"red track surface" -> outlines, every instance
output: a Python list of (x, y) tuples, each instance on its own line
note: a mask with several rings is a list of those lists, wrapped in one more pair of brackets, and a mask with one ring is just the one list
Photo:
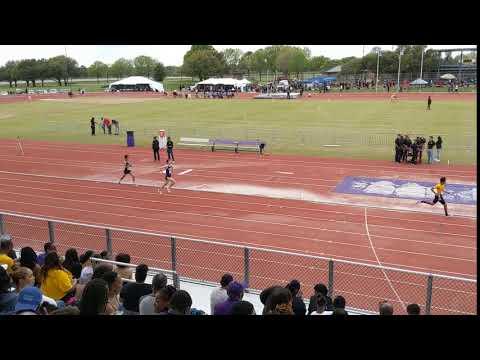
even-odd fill
[[(158, 194), (153, 186), (161, 182), (161, 175), (148, 149), (129, 149), (140, 187), (113, 184), (122, 170), (121, 155), (127, 150), (119, 146), (96, 146), (28, 141), (24, 143), (25, 156), (15, 156), (15, 142), (6, 140), (0, 143), (0, 210), (71, 221), (167, 234), (316, 255), (360, 262), (476, 279), (476, 219), (462, 216), (444, 218), (441, 208), (416, 206), (413, 201), (335, 194), (332, 189), (344, 176), (351, 175), (436, 181), (441, 173), (452, 182), (475, 183), (476, 168), (472, 166), (417, 166), (413, 177), (410, 167), (383, 161), (367, 161), (281, 156), (268, 156), (261, 158), (253, 154), (213, 153), (197, 151), (177, 150), (176, 179), (179, 187), (168, 194)], [(379, 300), (386, 299), (393, 301), (398, 312), (402, 311), (400, 301), (424, 304), (425, 280), (421, 277), (337, 263), (335, 294), (344, 294), (350, 306), (375, 310)], [(317, 281), (326, 282), (327, 262), (290, 255), (280, 255), (254, 250), (251, 255), (251, 287), (260, 289), (275, 283), (296, 278), (301, 279), (306, 295)], [(242, 276), (243, 250), (179, 240), (180, 273), (216, 282), (223, 272), (229, 271)], [(116, 233), (114, 237), (114, 252), (126, 251), (149, 264), (168, 268), (170, 251), (167, 239)], [(452, 282), (442, 280), (434, 284), (434, 312), (451, 313), (448, 309), (472, 313), (476, 312), (476, 284), (466, 287), (455, 287)], [(57, 241), (62, 249), (70, 247), (104, 249), (103, 231), (80, 228), (62, 225), (57, 228)], [(20, 226), (18, 219), (9, 218), (6, 224), (20, 242), (31, 243), (35, 241), (37, 250), (48, 238), (48, 230), (39, 230), (40, 222)], [(277, 197), (288, 196), (297, 191), (325, 200), (331, 204), (238, 194), (252, 186), (258, 194)], [(451, 204), (452, 214), (473, 215), (475, 207)], [(293, 170), (302, 177), (278, 173)], [(393, 211), (397, 203), (409, 211)], [(338, 201), (361, 206), (339, 205)], [(178, 174), (187, 169), (193, 170), (183, 175)]]

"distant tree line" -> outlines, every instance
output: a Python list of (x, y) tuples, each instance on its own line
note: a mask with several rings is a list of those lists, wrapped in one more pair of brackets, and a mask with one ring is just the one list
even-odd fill
[[(182, 66), (166, 66), (151, 57), (142, 55), (132, 59), (120, 58), (110, 65), (97, 61), (88, 67), (78, 65), (76, 60), (62, 55), (46, 59), (26, 59), (18, 61), (8, 61), (0, 70), (0, 81), (8, 81), (11, 87), (21, 80), (34, 87), (39, 81), (43, 84), (44, 80), (55, 79), (59, 85), (68, 83), (68, 79), (88, 77), (93, 78), (120, 78), (135, 75), (148, 77), (160, 81), (169, 76), (191, 76), (203, 80), (212, 76), (248, 76), (258, 72), (260, 81), (262, 74), (271, 73), (275, 78), (279, 75), (299, 77), (300, 72), (321, 72), (338, 65), (342, 65), (341, 74), (357, 74), (363, 72), (376, 72), (378, 47), (363, 57), (348, 57), (340, 59), (332, 59), (322, 56), (312, 56), (309, 48), (281, 45), (270, 46), (259, 50), (243, 52), (239, 49), (229, 48), (219, 52), (211, 45), (192, 45), (190, 49), (184, 56)], [(382, 51), (379, 63), (381, 73), (395, 73), (398, 69), (399, 50), (404, 50), (401, 63), (401, 73), (420, 73), (420, 62), (423, 45), (399, 45), (394, 51)], [(438, 66), (438, 53), (430, 49), (424, 52), (423, 72), (436, 71)], [(459, 62), (460, 56), (453, 57), (449, 55), (441, 61), (447, 64), (455, 64)], [(473, 54), (464, 54), (464, 58), (469, 58)]]
[(25, 59), (17, 61), (9, 61), (2, 67), (0, 67), (0, 81), (7, 81), (11, 87), (17, 87), (17, 81), (25, 81), (27, 86), (36, 87), (40, 81), (43, 88), (45, 80), (50, 79), (57, 80), (59, 87), (63, 84), (67, 86), (71, 78), (96, 78), (97, 80), (101, 78), (118, 78), (135, 75), (153, 78), (158, 81), (162, 81), (167, 75), (167, 71), (164, 65), (151, 57), (145, 56), (139, 56), (132, 60), (121, 58), (110, 65), (97, 61), (88, 67), (78, 65), (78, 63), (75, 59), (63, 55), (45, 59)]

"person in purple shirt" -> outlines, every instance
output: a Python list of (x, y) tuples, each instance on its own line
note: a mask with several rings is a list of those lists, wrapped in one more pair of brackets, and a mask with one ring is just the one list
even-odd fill
[(37, 263), (41, 266), (45, 265), (44, 264), (45, 258), (48, 253), (52, 252), (56, 252), (56, 248), (55, 245), (49, 242), (48, 242), (44, 244), (44, 253), (40, 254), (37, 258)]
[(228, 299), (225, 301), (216, 305), (214, 309), (213, 315), (230, 315), (232, 307), (243, 298), (244, 293), (244, 289), (243, 285), (238, 282), (234, 281), (228, 285), (227, 290)]

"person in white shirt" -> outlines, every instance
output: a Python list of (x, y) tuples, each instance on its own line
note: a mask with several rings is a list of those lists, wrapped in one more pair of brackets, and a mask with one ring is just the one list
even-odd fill
[(317, 307), (316, 311), (312, 312), (311, 315), (332, 315), (333, 312), (331, 311), (327, 311), (325, 310), (327, 303), (327, 301), (325, 297), (321, 294), (320, 293), (317, 297)]
[(89, 250), (80, 256), (79, 260), (82, 266), (82, 268), (81, 275), (79, 281), (80, 284), (86, 284), (90, 281), (93, 274), (93, 264), (91, 260), (91, 258), (94, 254), (93, 250)]
[(222, 286), (213, 290), (210, 296), (210, 314), (213, 314), (215, 306), (220, 303), (224, 302), (228, 299), (227, 290), (228, 285), (233, 281), (233, 276), (229, 274), (224, 274), (221, 279), (220, 284)]

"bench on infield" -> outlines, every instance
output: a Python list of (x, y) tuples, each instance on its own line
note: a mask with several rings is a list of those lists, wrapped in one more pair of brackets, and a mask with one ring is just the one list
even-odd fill
[(262, 141), (242, 141), (227, 139), (214, 139), (209, 142), (211, 142), (212, 152), (218, 149), (222, 149), (226, 150), (233, 149), (237, 154), (240, 150), (251, 151), (255, 151), (260, 153), (264, 151), (261, 148), (260, 144), (266, 144)]
[(204, 147), (210, 147), (211, 143), (210, 139), (201, 138), (181, 137), (179, 142), (176, 144), (179, 146)]

